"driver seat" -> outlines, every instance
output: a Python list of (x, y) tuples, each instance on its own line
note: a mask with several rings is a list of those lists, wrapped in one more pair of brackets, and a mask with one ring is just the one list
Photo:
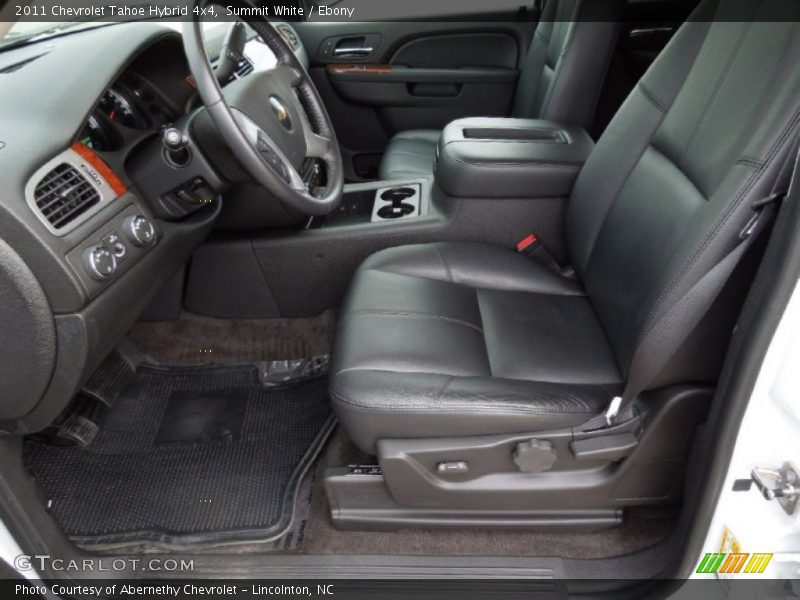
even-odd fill
[[(800, 3), (776, 1), (705, 0), (678, 33), (622, 106), (581, 172), (567, 205), (565, 226), (568, 251), (577, 279), (565, 278), (532, 259), (500, 246), (466, 242), (441, 242), (387, 249), (370, 257), (356, 273), (343, 306), (334, 348), (330, 392), (340, 423), (353, 442), (366, 453), (379, 454), (381, 441), (438, 440), (570, 428), (595, 418), (623, 388), (640, 342), (661, 316), (738, 245), (741, 233), (754, 216), (753, 201), (769, 196), (781, 182), (800, 121)], [(652, 389), (689, 382), (714, 382), (729, 337), (731, 321), (721, 318), (740, 296), (722, 296), (648, 387)]]

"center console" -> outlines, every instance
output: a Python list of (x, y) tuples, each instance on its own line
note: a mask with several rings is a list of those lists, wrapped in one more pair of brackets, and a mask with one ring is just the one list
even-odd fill
[(543, 120), (499, 118), (467, 118), (454, 121), (446, 126), (438, 142), (435, 176), (436, 183), (447, 195), (458, 198), (551, 198), (568, 196), (583, 165), (594, 147), (594, 142), (582, 128)]
[[(372, 181), (345, 185), (341, 203), (332, 214), (311, 219), (299, 230), (295, 227), (280, 233), (271, 230), (233, 244), (222, 235), (195, 251), (184, 297), (184, 308), (195, 313), (224, 318), (267, 318), (317, 315), (324, 310), (341, 305), (348, 284), (359, 265), (369, 256), (388, 247), (436, 242), (471, 241), (504, 246), (511, 251), (519, 241), (535, 230), (555, 259), (565, 264), (568, 260), (563, 235), (563, 219), (568, 197), (582, 166), (594, 146), (591, 138), (581, 129), (549, 121), (494, 118), (460, 119), (447, 126), (441, 137), (435, 175), (414, 175), (386, 181)], [(228, 290), (249, 289), (249, 294), (231, 294)]]

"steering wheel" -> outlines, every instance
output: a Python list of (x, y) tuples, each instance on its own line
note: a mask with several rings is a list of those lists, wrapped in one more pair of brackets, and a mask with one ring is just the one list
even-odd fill
[[(342, 158), (331, 121), (314, 84), (291, 48), (265, 17), (253, 16), (245, 20), (256, 32), (277, 58), (277, 66), (270, 70), (256, 71), (227, 85), (223, 93), (208, 58), (203, 41), (202, 24), (198, 17), (183, 25), (183, 44), (191, 72), (195, 79), (199, 95), (222, 137), (240, 164), (251, 177), (289, 207), (305, 215), (324, 215), (334, 210), (341, 199), (344, 181)], [(300, 172), (307, 158), (319, 159), (325, 167), (326, 186), (312, 190), (308, 189)], [(196, 0), (195, 6), (208, 6), (207, 0)]]

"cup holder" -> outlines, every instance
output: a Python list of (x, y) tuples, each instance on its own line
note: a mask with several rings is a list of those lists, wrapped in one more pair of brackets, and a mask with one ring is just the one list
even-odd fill
[(420, 212), (420, 187), (417, 183), (403, 186), (381, 189), (377, 190), (373, 210), (372, 221), (375, 222), (386, 220), (394, 220), (409, 217), (419, 216)]
[(399, 188), (395, 188), (389, 189), (380, 194), (380, 199), (393, 202), (404, 200), (416, 194), (416, 189), (409, 187), (401, 187)]
[(415, 207), (410, 204), (401, 202), (400, 200), (393, 200), (391, 203), (384, 206), (379, 209), (377, 214), (382, 219), (394, 219), (401, 218), (410, 214), (415, 211)]

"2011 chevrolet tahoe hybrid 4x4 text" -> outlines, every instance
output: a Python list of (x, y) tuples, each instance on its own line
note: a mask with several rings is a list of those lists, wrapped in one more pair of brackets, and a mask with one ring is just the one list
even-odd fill
[(227, 597), (263, 595), (327, 597), (599, 595), (634, 598), (726, 594), (748, 578), (762, 578), (779, 597), (798, 592), (800, 466), (800, 292), (800, 188), (796, 175), (800, 128), (800, 2), (793, 0), (486, 0), (428, 2), (195, 1), (156, 3), (47, 0), (43, 3), (10, 2), (0, 9), (0, 541), (4, 589), (16, 597)]

